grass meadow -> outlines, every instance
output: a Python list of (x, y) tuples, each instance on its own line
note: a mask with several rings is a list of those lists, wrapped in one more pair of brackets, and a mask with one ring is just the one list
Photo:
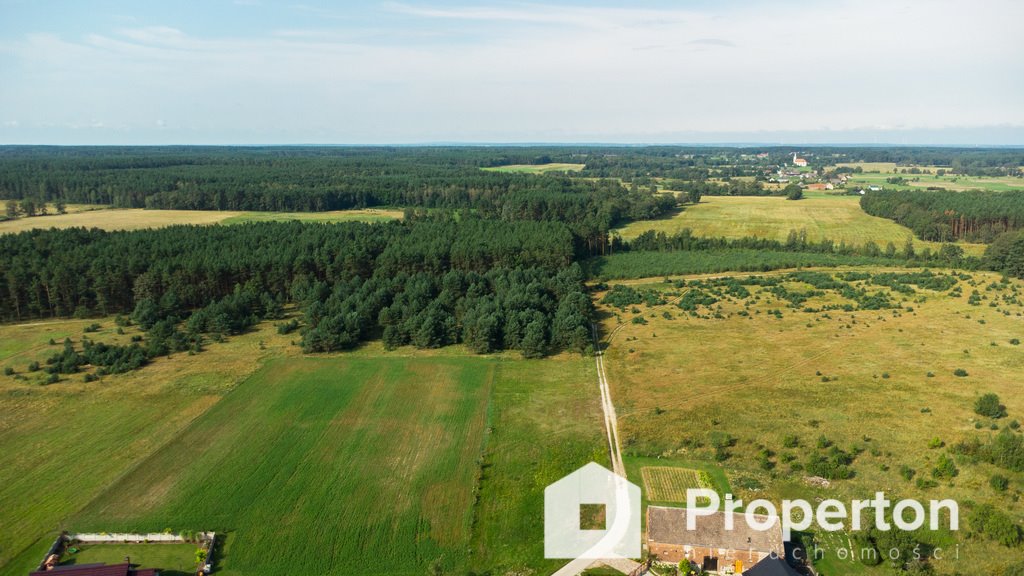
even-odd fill
[[(911, 230), (888, 219), (868, 215), (860, 208), (859, 197), (819, 194), (810, 196), (798, 201), (791, 201), (781, 197), (746, 197), (706, 196), (696, 205), (685, 207), (669, 218), (656, 220), (631, 222), (618, 231), (624, 239), (631, 239), (648, 230), (673, 234), (689, 227), (696, 236), (735, 238), (754, 236), (784, 241), (792, 230), (805, 230), (810, 241), (833, 240), (837, 245), (844, 242), (848, 245), (860, 246), (872, 241), (883, 248), (890, 242), (900, 249), (908, 239), (913, 239), (918, 249), (929, 247), (936, 251), (941, 244), (915, 239)], [(984, 244), (962, 244), (967, 253), (977, 255), (984, 251)]]
[(183, 224), (198, 225), (229, 224), (268, 221), (289, 221), (294, 220), (324, 222), (344, 222), (353, 221), (376, 222), (402, 218), (402, 210), (384, 209), (371, 209), (319, 212), (314, 213), (221, 211), (122, 209), (100, 207), (92, 210), (72, 210), (62, 215), (52, 214), (45, 216), (0, 221), (0, 234), (13, 233), (34, 229), (85, 227), (107, 230), (133, 230), (164, 227)]
[[(845, 163), (838, 166), (861, 167), (864, 172), (851, 175), (847, 188), (875, 185), (890, 189), (921, 189), (931, 187), (940, 187), (948, 190), (957, 191), (977, 189), (993, 191), (1024, 190), (1024, 178), (1009, 176), (990, 177), (953, 174), (937, 175), (938, 170), (949, 170), (949, 167), (933, 166), (921, 166), (922, 171), (932, 172), (925, 174), (903, 174), (898, 172), (906, 167), (887, 162), (875, 162), (871, 163)], [(907, 184), (889, 184), (886, 180), (898, 176), (907, 180)]]
[(526, 164), (508, 165), (482, 168), (488, 171), (531, 174), (541, 174), (559, 172), (580, 172), (585, 166), (585, 164), (566, 163), (549, 163), (545, 164), (530, 165)]
[[(1024, 292), (1021, 281), (999, 286), (997, 274), (972, 272), (957, 294), (916, 287), (913, 294), (889, 293), (894, 302), (904, 301), (903, 309), (812, 312), (803, 310), (850, 303), (837, 293), (826, 291), (793, 310), (769, 289), (749, 286), (750, 297), (728, 296), (710, 305), (696, 304), (692, 314), (677, 303), (695, 304), (688, 292), (660, 279), (628, 282), (631, 286), (665, 293), (665, 303), (620, 309), (604, 306), (603, 334), (612, 336), (605, 357), (627, 460), (643, 458), (646, 466), (721, 467), (736, 495), (744, 499), (837, 498), (845, 502), (884, 490), (890, 498), (954, 498), (962, 504), (961, 517), (966, 531), (967, 502), (991, 503), (1020, 520), (1024, 507), (1018, 500), (1024, 488), (1024, 474), (998, 469), (986, 463), (957, 462), (959, 475), (929, 488), (904, 479), (898, 471), (906, 465), (919, 477), (929, 479), (939, 456), (960, 440), (991, 437), (993, 422), (972, 412), (975, 399), (985, 392), (997, 393), (1010, 414), (996, 426), (1024, 417), (1024, 398), (1018, 392), (1024, 372), (1024, 354), (1010, 341), (1024, 337), (1024, 309), (1013, 290)], [(930, 536), (943, 545), (960, 542), (959, 559), (934, 563), (938, 574), (967, 573), (995, 574), (1013, 557), (1011, 551), (983, 538), (957, 539), (941, 533)], [(853, 479), (832, 481), (827, 488), (807, 481), (795, 464), (805, 462), (822, 436), (845, 450), (856, 450)], [(835, 559), (836, 546), (849, 541), (846, 535), (820, 534), (820, 540), (831, 552), (820, 567), (825, 574), (876, 573), (861, 565)], [(1011, 478), (1011, 489), (1002, 493), (989, 486), (989, 477), (998, 472)], [(791, 293), (812, 291), (810, 286), (794, 280), (781, 284)], [(975, 306), (969, 302), (974, 289), (981, 294)], [(872, 293), (890, 289), (864, 285)], [(956, 369), (966, 370), (967, 377), (955, 376)], [(762, 464), (764, 450), (772, 455)], [(723, 456), (714, 448), (725, 445)]]
[[(268, 324), (253, 332), (210, 345), (202, 354), (162, 358), (136, 372), (86, 384), (76, 375), (45, 387), (30, 373), (27, 380), (0, 376), (0, 451), (6, 458), (0, 472), (0, 574), (22, 576), (39, 561), (58, 530), (107, 531), (215, 530), (226, 536), (218, 573), (233, 575), (297, 573), (354, 574), (370, 571), (420, 575), (436, 566), (444, 571), (489, 570), (523, 573), (556, 568), (559, 562), (543, 560), (543, 488), (592, 459), (606, 463), (594, 367), (589, 359), (567, 355), (529, 362), (512, 355), (471, 356), (456, 348), (425, 352), (406, 349), (385, 353), (377, 343), (343, 355), (304, 357)], [(74, 320), (0, 326), (0, 366), (13, 366), (22, 377), (28, 362), (44, 360), (67, 336), (76, 341), (92, 320)], [(131, 337), (133, 328), (118, 336), (110, 319), (89, 337), (105, 342)]]
[(633, 279), (688, 274), (718, 273), (732, 271), (751, 272), (817, 266), (899, 265), (902, 261), (880, 257), (872, 257), (835, 254), (791, 252), (747, 249), (715, 249), (707, 250), (664, 252), (626, 252), (608, 256), (594, 257), (587, 260), (586, 264), (591, 276), (602, 280)]

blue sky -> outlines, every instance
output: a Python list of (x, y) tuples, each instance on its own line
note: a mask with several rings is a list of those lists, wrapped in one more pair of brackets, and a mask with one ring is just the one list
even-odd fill
[(623, 2), (569, 1), (539, 3), (436, 0), (341, 2), (246, 0), (162, 1), (0, 0), (0, 143), (97, 144), (231, 144), (493, 142), (820, 142), (974, 144), (1024, 144), (1024, 36), (1019, 33), (1024, 4), (1015, 0), (932, 0), (926, 3), (895, 0)]

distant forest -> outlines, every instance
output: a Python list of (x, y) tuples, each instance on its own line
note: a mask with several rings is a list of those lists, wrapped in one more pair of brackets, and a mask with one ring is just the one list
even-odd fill
[[(281, 318), (283, 306), (297, 304), (302, 316), (279, 326), (282, 332), (296, 331), (299, 345), (311, 352), (347, 349), (374, 338), (391, 347), (410, 344), (424, 349), (460, 343), (479, 353), (510, 349), (532, 358), (560, 350), (587, 350), (591, 305), (584, 282), (593, 256), (631, 254), (650, 271), (658, 252), (693, 252), (701, 269), (716, 269), (727, 262), (736, 269), (764, 269), (799, 262), (899, 262), (909, 265), (987, 266), (1024, 276), (1024, 192), (999, 193), (918, 191), (869, 193), (861, 199), (866, 212), (900, 221), (928, 240), (998, 240), (987, 259), (965, 258), (961, 247), (949, 244), (934, 252), (906, 246), (851, 246), (809, 242), (796, 231), (786, 241), (701, 239), (684, 232), (670, 236), (648, 232), (628, 243), (610, 232), (622, 222), (663, 217), (679, 205), (712, 193), (768, 194), (757, 182), (708, 182), (707, 178), (756, 173), (791, 156), (793, 148), (633, 147), (220, 148), (216, 147), (100, 148), (0, 147), (0, 198), (53, 203), (95, 203), (147, 208), (315, 211), (382, 206), (406, 208), (404, 221), (376, 224), (270, 223), (115, 232), (81, 229), (34, 231), (0, 237), (0, 321), (16, 321), (43, 317), (121, 314), (147, 330), (146, 348), (89, 349), (112, 370), (132, 369), (151, 357), (172, 351), (201, 349), (204, 338), (239, 333), (260, 320)], [(1022, 150), (827, 148), (814, 150), (815, 161), (889, 161), (947, 165), (956, 170), (1010, 174), (1024, 162)], [(580, 173), (532, 175), (480, 170), (484, 167), (550, 162), (583, 163)], [(686, 179), (690, 184), (679, 197), (658, 192), (652, 178)], [(73, 351), (54, 361), (70, 369), (87, 360)]]

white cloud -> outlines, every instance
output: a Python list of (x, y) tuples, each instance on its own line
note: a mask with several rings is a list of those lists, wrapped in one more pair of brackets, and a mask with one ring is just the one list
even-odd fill
[(461, 139), (522, 140), (637, 137), (700, 131), (846, 130), (879, 125), (925, 127), (1024, 124), (1024, 73), (1016, 24), (1024, 19), (1022, 4), (1005, 0), (965, 3), (939, 0), (924, 10), (887, 0), (847, 1), (819, 5), (731, 5), (707, 10), (607, 8), (503, 4), (499, 7), (435, 8), (389, 3), (386, 12), (414, 22), (398, 27), (384, 18), (373, 28), (284, 28), (263, 35), (240, 37), (202, 37), (168, 26), (131, 27), (76, 39), (35, 33), (1, 47), (19, 66), (0, 68), (0, 89), (0, 107), (27, 125), (76, 124), (82, 116), (108, 119), (105, 125), (154, 129), (153, 117), (189, 134), (282, 141), (369, 142)]

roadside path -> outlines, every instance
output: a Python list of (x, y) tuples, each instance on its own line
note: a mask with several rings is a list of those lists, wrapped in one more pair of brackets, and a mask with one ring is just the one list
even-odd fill
[[(595, 363), (597, 370), (598, 381), (607, 440), (609, 447), (610, 460), (613, 472), (623, 478), (627, 478), (625, 466), (622, 459), (617, 427), (617, 419), (613, 403), (603, 360), (603, 354), (596, 324), (592, 323), (591, 327), (594, 344)], [(587, 558), (579, 558), (571, 561), (553, 574), (553, 576), (576, 576), (589, 567), (604, 565), (610, 566), (626, 574), (632, 573), (640, 564), (632, 560), (620, 557), (616, 558), (596, 560), (591, 556)], [(623, 490), (617, 490), (618, 510), (628, 510), (628, 497)], [(622, 517), (616, 519), (622, 521)]]

